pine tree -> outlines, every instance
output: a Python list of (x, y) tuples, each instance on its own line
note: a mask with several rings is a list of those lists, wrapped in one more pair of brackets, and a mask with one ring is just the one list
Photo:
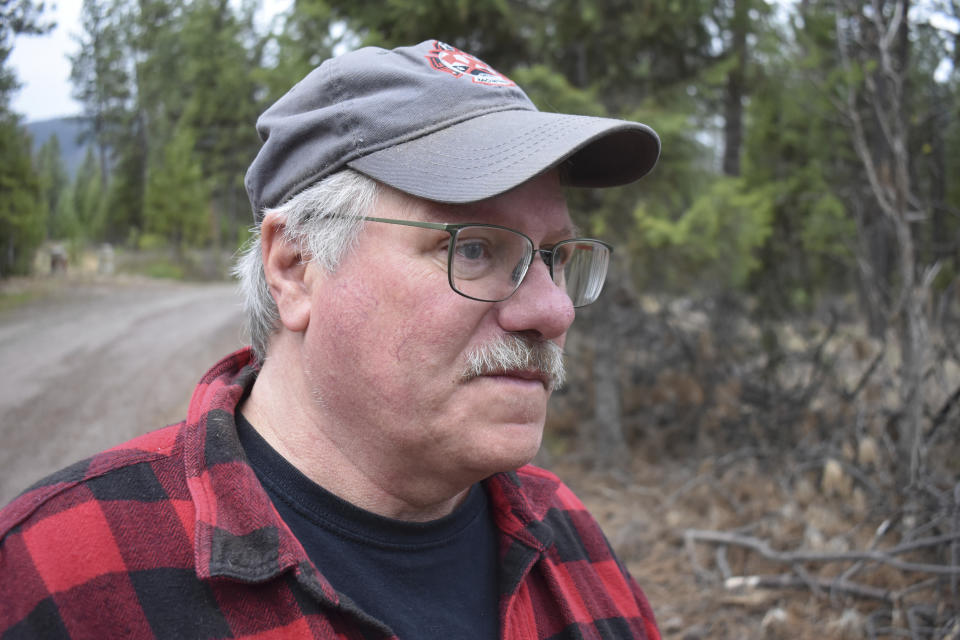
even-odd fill
[(194, 142), (193, 151), (210, 189), (211, 238), (215, 251), (223, 244), (221, 238), (225, 231), (229, 242), (237, 237), (237, 224), (247, 226), (250, 220), (241, 178), (260, 144), (253, 124), (257, 116), (256, 85), (249, 71), (258, 64), (256, 49), (250, 50), (243, 43), (252, 36), (252, 13), (236, 15), (227, 0), (202, 0), (193, 4), (185, 15), (182, 43), (184, 55), (183, 77), (187, 99), (178, 127), (182, 136), (189, 135)]
[(37, 154), (35, 163), (40, 180), (42, 201), (46, 214), (46, 234), (48, 238), (66, 238), (70, 232), (68, 225), (58, 218), (63, 209), (60, 204), (69, 185), (69, 179), (63, 162), (59, 138), (57, 135), (53, 135), (42, 145)]
[(105, 221), (105, 194), (102, 188), (103, 184), (100, 173), (100, 165), (92, 147), (88, 147), (86, 155), (75, 176), (71, 189), (70, 198), (77, 231), (76, 235), (81, 242), (89, 241), (101, 238)]
[(20, 118), (10, 110), (11, 95), (19, 86), (16, 77), (7, 64), (16, 35), (43, 33), (53, 26), (42, 20), (43, 5), (26, 0), (0, 0), (0, 278), (16, 273), (26, 273), (30, 270), (34, 250), (44, 238), (45, 222), (40, 190), (40, 181), (33, 167), (29, 151), (31, 143), (30, 138), (20, 124)]
[(162, 151), (161, 162), (153, 165), (150, 169), (146, 186), (144, 206), (147, 230), (162, 235), (168, 239), (179, 254), (184, 248), (201, 244), (205, 238), (208, 227), (207, 213), (209, 204), (209, 192), (198, 157), (194, 152), (194, 143), (190, 130), (181, 127)]
[(86, 138), (94, 143), (98, 151), (101, 185), (101, 191), (106, 191), (111, 169), (110, 155), (124, 135), (130, 96), (129, 77), (129, 65), (125, 53), (119, 21), (119, 5), (113, 0), (84, 0), (81, 15), (83, 33), (79, 40), (79, 51), (72, 59), (71, 80), (74, 88), (73, 95), (83, 106), (89, 129)]
[(45, 229), (40, 182), (33, 168), (29, 151), (30, 139), (20, 127), (17, 117), (9, 113), (0, 113), (0, 276), (29, 273), (32, 263), (33, 251), (43, 240)]

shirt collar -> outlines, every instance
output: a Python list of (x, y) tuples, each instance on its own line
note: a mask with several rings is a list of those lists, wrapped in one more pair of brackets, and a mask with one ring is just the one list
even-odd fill
[(301, 546), (280, 518), (249, 464), (237, 435), (234, 411), (253, 385), (259, 371), (248, 348), (221, 359), (199, 382), (189, 406), (184, 438), (184, 461), (188, 486), (196, 510), (194, 540), (195, 559), (198, 576), (203, 579), (228, 578), (245, 582), (263, 582), (291, 569), (311, 579), (313, 590), (336, 605), (338, 599), (332, 587), (313, 570)]

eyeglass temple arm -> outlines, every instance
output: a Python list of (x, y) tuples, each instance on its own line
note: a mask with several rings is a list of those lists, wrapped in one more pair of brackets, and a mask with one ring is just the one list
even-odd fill
[(423, 228), (447, 231), (451, 230), (458, 225), (456, 225), (445, 223), (436, 223), (417, 221), (401, 220), (372, 217), (364, 217), (363, 220), (378, 222)]

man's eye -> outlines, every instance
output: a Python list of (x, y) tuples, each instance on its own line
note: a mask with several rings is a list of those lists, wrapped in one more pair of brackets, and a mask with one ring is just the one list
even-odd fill
[(482, 260), (490, 257), (490, 253), (489, 248), (486, 242), (475, 240), (467, 240), (458, 243), (456, 247), (456, 253), (458, 257), (468, 260)]

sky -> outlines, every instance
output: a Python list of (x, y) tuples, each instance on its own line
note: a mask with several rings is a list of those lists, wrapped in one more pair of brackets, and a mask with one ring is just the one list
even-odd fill
[[(13, 96), (12, 110), (22, 115), (27, 122), (80, 114), (83, 108), (71, 97), (69, 54), (75, 54), (78, 47), (75, 37), (80, 35), (80, 11), (83, 0), (48, 0), (46, 18), (56, 20), (57, 26), (53, 31), (43, 36), (17, 36), (9, 61), (23, 87)], [(264, 25), (268, 18), (290, 7), (291, 0), (264, 0), (262, 13), (259, 17)]]
[(79, 114), (82, 108), (70, 97), (70, 64), (67, 54), (76, 52), (77, 46), (70, 34), (79, 35), (79, 17), (82, 0), (55, 0), (56, 7), (46, 12), (45, 17), (56, 19), (57, 25), (52, 32), (43, 36), (17, 36), (9, 61), (23, 87), (13, 96), (12, 109), (29, 121)]

